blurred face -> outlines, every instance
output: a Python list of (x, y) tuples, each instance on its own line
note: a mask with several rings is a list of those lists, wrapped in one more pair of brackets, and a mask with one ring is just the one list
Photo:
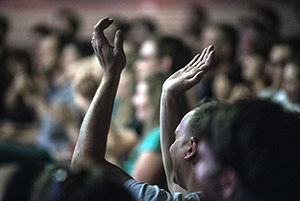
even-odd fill
[(245, 80), (250, 81), (252, 81), (264, 74), (264, 61), (261, 57), (254, 55), (247, 55), (243, 57), (242, 62), (242, 74)]
[(283, 77), (283, 70), (285, 65), (291, 54), (290, 49), (287, 45), (276, 45), (272, 47), (270, 52), (269, 59), (267, 67), (268, 72), (271, 77), (273, 87), (280, 88), (282, 83)]
[(149, 75), (159, 71), (160, 66), (159, 60), (156, 55), (156, 47), (154, 42), (150, 40), (146, 40), (148, 41), (143, 42), (139, 51), (139, 56), (135, 64), (136, 75), (138, 80), (142, 80), (146, 78)]
[(133, 97), (133, 103), (135, 107), (136, 113), (137, 118), (140, 120), (145, 121), (150, 114), (150, 105), (151, 105), (148, 93), (148, 88), (146, 82), (142, 81), (141, 81), (137, 84), (135, 93)]
[(184, 159), (186, 150), (186, 146), (188, 145), (189, 137), (187, 137), (189, 132), (188, 123), (192, 116), (194, 112), (195, 111), (192, 111), (187, 114), (184, 117), (176, 129), (175, 134), (175, 140), (172, 145), (171, 145), (169, 150), (172, 162), (173, 168), (175, 170), (175, 174), (173, 179), (175, 183), (186, 189), (186, 183), (185, 178), (186, 180), (185, 173), (185, 163)]
[(196, 177), (199, 187), (200, 188), (204, 198), (208, 201), (222, 200), (220, 184), (219, 183), (218, 175), (216, 171), (216, 162), (213, 155), (211, 150), (207, 143), (203, 141), (201, 141), (198, 146), (198, 149), (199, 159), (196, 166)]
[(241, 55), (254, 53), (258, 48), (259, 50), (262, 42), (264, 46), (264, 44), (262, 41), (262, 36), (259, 31), (258, 31), (254, 28), (246, 26), (241, 29), (239, 46), (239, 50), (241, 54)]
[(296, 67), (293, 66), (293, 64), (287, 64), (286, 68), (284, 70), (284, 89), (286, 92), (291, 102), (300, 104), (300, 84), (299, 71), (298, 73)]
[(214, 47), (215, 51), (219, 53), (220, 51), (220, 47), (222, 42), (221, 38), (222, 38), (220, 31), (215, 27), (211, 26), (207, 26), (203, 31), (201, 35), (201, 39), (200, 41), (201, 45), (201, 49), (203, 49), (208, 46), (210, 45), (214, 45)]
[(63, 50), (61, 55), (60, 62), (61, 67), (63, 68), (65, 72), (70, 73), (73, 71), (71, 63), (75, 61), (79, 58), (79, 53), (74, 45), (67, 45)]
[(47, 72), (51, 70), (53, 70), (52, 69), (56, 63), (56, 62), (58, 55), (58, 42), (56, 37), (54, 36), (46, 36), (40, 41), (38, 49), (36, 58), (38, 61), (39, 70), (42, 72)]
[(121, 76), (117, 92), (117, 97), (120, 99), (124, 98), (129, 94), (131, 93), (130, 90), (132, 87), (132, 77), (130, 73), (126, 71), (123, 71), (121, 75)]

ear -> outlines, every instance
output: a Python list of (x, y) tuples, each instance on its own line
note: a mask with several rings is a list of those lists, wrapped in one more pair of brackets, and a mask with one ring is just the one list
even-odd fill
[(235, 171), (231, 168), (225, 168), (222, 172), (220, 176), (220, 184), (222, 196), (223, 199), (227, 199), (231, 197), (232, 197), (236, 190), (237, 184), (237, 175)]
[(197, 154), (197, 150), (198, 140), (196, 137), (191, 137), (188, 143), (187, 151), (184, 158), (185, 160), (185, 161), (189, 162), (192, 161), (195, 157), (196, 159)]
[(169, 56), (163, 56), (161, 60), (161, 64), (160, 68), (161, 72), (166, 73), (171, 71), (171, 69), (173, 62), (171, 57)]

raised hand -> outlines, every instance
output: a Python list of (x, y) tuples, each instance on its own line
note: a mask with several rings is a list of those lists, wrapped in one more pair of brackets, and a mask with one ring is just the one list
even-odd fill
[(92, 34), (92, 40), (91, 42), (95, 53), (103, 69), (104, 73), (104, 75), (119, 75), (125, 66), (126, 64), (126, 59), (123, 48), (123, 36), (121, 31), (119, 30), (116, 32), (114, 40), (114, 46), (110, 45), (108, 41), (103, 32), (106, 28), (107, 28), (113, 23), (113, 19), (107, 17), (102, 19), (94, 26), (94, 30)]
[(186, 91), (201, 81), (202, 78), (208, 70), (214, 56), (214, 53), (213, 46), (208, 46), (210, 47), (205, 48), (201, 54), (197, 54), (185, 67), (179, 70), (169, 77), (165, 82), (163, 86), (163, 92), (167, 92), (171, 95), (176, 97), (181, 95)]

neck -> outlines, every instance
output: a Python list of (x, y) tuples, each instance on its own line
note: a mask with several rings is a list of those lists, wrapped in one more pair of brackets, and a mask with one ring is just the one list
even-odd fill
[(190, 170), (190, 174), (188, 175), (187, 176), (188, 180), (187, 178), (186, 186), (187, 192), (199, 192), (201, 190), (199, 186), (198, 187), (198, 182), (196, 180), (196, 176), (195, 171), (196, 173), (195, 165), (194, 167), (193, 165), (192, 170)]

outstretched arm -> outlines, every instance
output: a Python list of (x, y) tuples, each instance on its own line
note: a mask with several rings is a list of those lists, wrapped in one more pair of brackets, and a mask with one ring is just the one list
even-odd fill
[(180, 97), (189, 89), (198, 83), (207, 71), (211, 63), (214, 53), (213, 46), (208, 46), (210, 47), (204, 49), (201, 55), (196, 55), (190, 63), (183, 68), (176, 72), (167, 79), (164, 84), (161, 99), (160, 115), (161, 137), (161, 145), (163, 160), (165, 171), (167, 178), (169, 190), (173, 193), (178, 191), (184, 193), (187, 191), (173, 182), (174, 176), (174, 170), (169, 152), (169, 149), (175, 140), (175, 136), (174, 133), (176, 128), (180, 122), (183, 116), (180, 110)]
[(92, 37), (92, 45), (103, 70), (103, 76), (101, 82), (86, 114), (80, 129), (80, 133), (76, 145), (72, 160), (72, 168), (85, 167), (98, 167), (113, 171), (114, 176), (117, 176), (121, 181), (123, 183), (131, 177), (117, 167), (111, 164), (105, 160), (107, 137), (110, 125), (112, 111), (116, 93), (120, 78), (121, 73), (126, 64), (126, 58), (123, 49), (123, 40), (121, 31), (116, 32), (114, 43), (114, 46), (111, 46), (104, 35), (103, 30), (110, 26), (114, 20), (107, 18), (103, 18), (95, 25)]

